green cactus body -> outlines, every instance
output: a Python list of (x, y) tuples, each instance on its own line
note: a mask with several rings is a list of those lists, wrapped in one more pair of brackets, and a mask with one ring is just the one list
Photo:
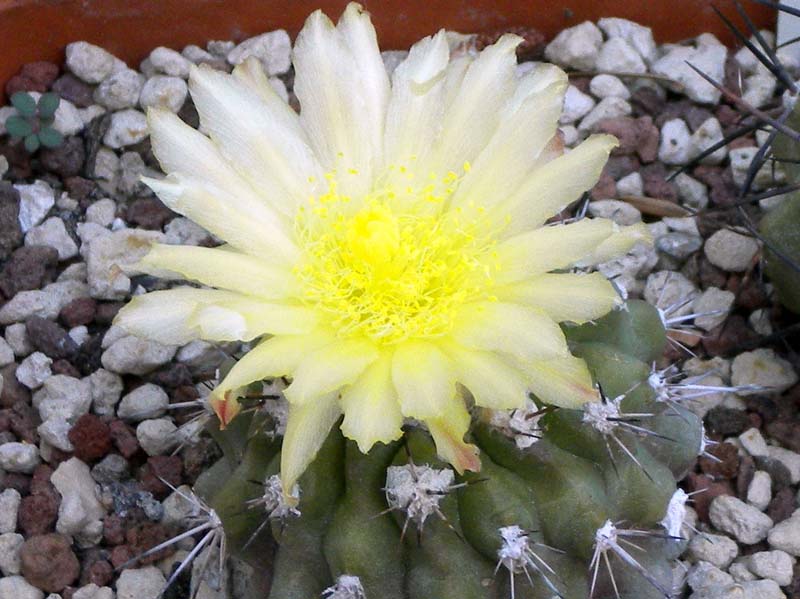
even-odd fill
[[(573, 352), (584, 359), (606, 400), (580, 410), (548, 409), (544, 415), (534, 412), (539, 434), (521, 437), (494, 421), (491, 410), (477, 411), (470, 439), (481, 449), (482, 471), (457, 477), (437, 456), (428, 432), (411, 426), (402, 444), (378, 445), (368, 454), (361, 454), (354, 442), (345, 442), (336, 427), (300, 481), (299, 517), (271, 521), (272, 532), (255, 537), (262, 553), (256, 557), (251, 544), (243, 555), (251, 563), (263, 562), (276, 545), (270, 599), (313, 599), (324, 595), (339, 599), (509, 599), (513, 588), (515, 599), (586, 599), (594, 582), (594, 599), (615, 598), (615, 585), (623, 598), (658, 598), (669, 585), (670, 564), (684, 544), (665, 535), (663, 524), (676, 489), (675, 481), (687, 471), (703, 444), (701, 420), (681, 407), (666, 401), (654, 390), (652, 364), (663, 350), (665, 335), (658, 310), (634, 300), (624, 309), (581, 327), (564, 327)], [(223, 485), (207, 476), (197, 484), (223, 518), (230, 545), (239, 553), (256, 528), (265, 522), (265, 512), (254, 507), (261, 490), (256, 483), (277, 472), (279, 443), (254, 435), (260, 421), (256, 418), (219, 434), (227, 457), (212, 468), (215, 477), (227, 478)], [(427, 517), (420, 518), (408, 502), (398, 507), (400, 491), (389, 484), (413, 486), (428, 507)], [(630, 550), (630, 561), (619, 553), (617, 540), (642, 533), (632, 541), (647, 551)], [(440, 477), (441, 487), (427, 489), (420, 478)], [(614, 567), (614, 580), (606, 570), (606, 562)], [(234, 434), (252, 439), (223, 439)], [(242, 516), (244, 501), (252, 502)]]

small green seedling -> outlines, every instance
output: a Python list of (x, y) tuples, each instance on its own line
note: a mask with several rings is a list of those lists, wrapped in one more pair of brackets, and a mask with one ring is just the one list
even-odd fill
[(63, 135), (53, 128), (55, 113), (60, 103), (60, 97), (54, 93), (48, 93), (42, 94), (37, 102), (32, 95), (26, 92), (17, 92), (11, 96), (11, 103), (19, 114), (10, 116), (6, 121), (5, 126), (8, 133), (12, 138), (23, 140), (24, 147), (29, 153), (33, 153), (41, 147), (54, 148), (60, 146), (63, 142)]

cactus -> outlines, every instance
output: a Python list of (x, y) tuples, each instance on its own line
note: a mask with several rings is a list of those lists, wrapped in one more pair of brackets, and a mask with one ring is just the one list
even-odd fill
[(296, 507), (288, 505), (278, 476), (280, 441), (264, 431), (274, 398), (242, 414), (235, 429), (214, 430), (227, 454), (195, 488), (226, 530), (227, 550), (253, 565), (252, 596), (269, 588), (269, 599), (375, 599), (494, 599), (652, 597), (671, 596), (671, 563), (685, 545), (680, 533), (686, 495), (675, 486), (705, 445), (701, 420), (667, 397), (650, 362), (662, 353), (666, 338), (657, 309), (635, 299), (595, 323), (564, 327), (573, 353), (585, 359), (602, 394), (602, 401), (577, 410), (548, 407), (533, 397), (529, 409), (510, 413), (474, 408), (469, 440), (481, 449), (482, 470), (459, 475), (438, 458), (430, 435), (423, 427), (407, 426), (402, 441), (377, 445), (365, 455), (335, 427), (291, 494), (300, 499)]

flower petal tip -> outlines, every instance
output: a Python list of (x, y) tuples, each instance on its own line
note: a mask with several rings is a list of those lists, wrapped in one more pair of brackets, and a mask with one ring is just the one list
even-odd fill
[(214, 396), (208, 401), (218, 418), (220, 423), (220, 430), (225, 430), (232, 420), (238, 415), (241, 410), (241, 406), (237, 398), (232, 397), (230, 391), (227, 391), (221, 399), (219, 396)]

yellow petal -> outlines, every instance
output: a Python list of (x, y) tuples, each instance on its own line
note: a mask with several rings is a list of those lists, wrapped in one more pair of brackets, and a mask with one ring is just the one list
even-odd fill
[(178, 246), (159, 244), (153, 246), (149, 252), (135, 267), (142, 272), (164, 278), (181, 278), (195, 281), (211, 286), (266, 298), (281, 298), (297, 293), (296, 280), (289, 270), (277, 267), (265, 260), (234, 251), (193, 246)]
[(495, 279), (500, 284), (516, 282), (557, 269), (568, 267), (591, 255), (604, 241), (614, 233), (616, 225), (608, 219), (585, 219), (569, 224), (548, 226), (515, 236), (498, 245), (496, 254), (498, 267)]
[(586, 364), (582, 359), (570, 356), (550, 360), (533, 362), (527, 365), (530, 386), (533, 392), (539, 399), (548, 404), (570, 409), (576, 409), (588, 402), (599, 401), (599, 395), (593, 385), (590, 373)]
[(443, 347), (452, 361), (458, 382), (465, 386), (473, 395), (476, 405), (496, 409), (510, 409), (523, 407), (528, 397), (528, 386), (524, 375), (493, 352), (469, 350), (450, 342)]
[(330, 343), (334, 339), (329, 333), (316, 332), (308, 335), (290, 335), (273, 337), (262, 342), (236, 362), (227, 375), (212, 392), (214, 396), (220, 398), (234, 397), (239, 389), (253, 382), (273, 377), (290, 375), (306, 355), (323, 345)]
[(590, 255), (586, 256), (579, 261), (577, 265), (584, 266), (590, 266), (604, 262), (623, 255), (629, 251), (633, 246), (639, 243), (651, 244), (653, 239), (651, 234), (647, 225), (643, 223), (639, 223), (629, 226), (615, 228), (613, 234), (603, 241)]
[(439, 417), (425, 420), (435, 442), (439, 457), (451, 464), (460, 475), (465, 471), (479, 471), (481, 466), (478, 448), (474, 445), (464, 442), (464, 436), (469, 428), (471, 420), (469, 412), (459, 398), (453, 398), (446, 407), (445, 412)]
[(312, 152), (296, 113), (274, 93), (259, 86), (260, 93), (252, 93), (254, 74), (233, 76), (207, 67), (194, 67), (190, 73), (189, 87), (203, 127), (218, 146), (222, 155), (252, 187), (263, 201), (285, 215), (292, 217), (299, 202), (305, 201), (314, 188), (308, 177), (320, 178), (322, 171)]
[(372, 343), (360, 340), (338, 340), (304, 356), (292, 374), (293, 382), (285, 389), (284, 394), (289, 402), (301, 405), (316, 400), (319, 396), (339, 390), (344, 386), (352, 383), (359, 377), (366, 367), (377, 359), (378, 351)]
[(441, 128), (442, 133), (436, 147), (432, 165), (433, 171), (442, 175), (451, 170), (460, 171), (465, 161), (474, 161), (496, 130), (503, 105), (515, 87), (516, 48), (523, 39), (506, 33), (496, 43), (483, 50), (467, 69), (455, 93), (453, 100), (448, 104)]
[(356, 441), (361, 451), (366, 454), (376, 442), (388, 443), (401, 437), (403, 420), (397, 395), (392, 382), (391, 374), (392, 356), (390, 352), (385, 352), (377, 361), (370, 365), (356, 381), (342, 392), (341, 405), (345, 417), (340, 428), (345, 436)]
[(529, 280), (503, 288), (497, 289), (496, 294), (503, 300), (522, 304), (543, 310), (555, 322), (567, 321), (581, 323), (599, 318), (623, 302), (618, 293), (611, 283), (601, 273), (561, 273), (539, 275)]
[[(216, 302), (228, 301), (238, 297), (233, 292), (187, 288), (177, 288), (169, 290), (157, 291), (133, 297), (130, 302), (121, 309), (115, 318), (114, 323), (134, 335), (164, 344), (181, 345), (198, 338), (199, 334), (196, 324), (189, 322), (199, 307)], [(226, 331), (225, 337), (231, 337)]]
[(444, 75), (448, 64), (449, 52), (446, 36), (443, 30), (434, 36), (423, 39), (412, 46), (406, 59), (398, 65), (393, 74), (391, 94), (387, 112), (385, 132), (385, 165), (405, 166), (423, 176), (428, 174), (427, 156), (438, 133), (444, 108)]
[(331, 429), (341, 414), (336, 393), (330, 393), (304, 405), (290, 404), (286, 430), (282, 444), (281, 459), (281, 480), (283, 489), (291, 489), (312, 461), (327, 437)]
[(266, 205), (248, 202), (244, 204), (231, 191), (216, 188), (212, 184), (178, 174), (171, 174), (167, 179), (159, 180), (143, 177), (142, 181), (155, 192), (167, 207), (187, 217), (241, 251), (263, 259), (277, 260), (285, 264), (294, 264), (299, 256), (299, 250), (287, 228)]
[(612, 149), (618, 145), (617, 139), (609, 135), (593, 135), (574, 149), (532, 171), (521, 185), (508, 200), (498, 205), (496, 209), (498, 214), (503, 217), (508, 216), (510, 221), (504, 235), (512, 236), (538, 227), (569, 204), (579, 199), (582, 194), (593, 187), (597, 181)]
[(200, 338), (224, 341), (249, 341), (264, 334), (281, 335), (291, 335), (307, 333), (315, 328), (318, 318), (317, 314), (310, 308), (268, 302), (254, 298), (238, 295), (232, 298), (205, 305), (199, 305), (186, 323), (197, 328)]
[(563, 71), (551, 65), (541, 65), (519, 82), (516, 92), (508, 101), (501, 113), (499, 126), (486, 146), (477, 157), (460, 183), (453, 199), (453, 205), (462, 205), (470, 201), (487, 208), (503, 201), (517, 189), (536, 163), (539, 156), (556, 133), (558, 122), (562, 109), (564, 94), (567, 87), (567, 77)]
[(424, 419), (439, 416), (456, 393), (455, 382), (455, 374), (449, 360), (437, 346), (427, 341), (413, 340), (401, 344), (396, 348), (392, 362), (392, 382), (399, 398), (401, 410), (404, 416)]
[(503, 352), (525, 361), (547, 359), (568, 354), (567, 344), (563, 333), (558, 325), (543, 312), (517, 304), (498, 302), (476, 302), (462, 307), (457, 315), (452, 335), (456, 341), (468, 347), (479, 350)]

